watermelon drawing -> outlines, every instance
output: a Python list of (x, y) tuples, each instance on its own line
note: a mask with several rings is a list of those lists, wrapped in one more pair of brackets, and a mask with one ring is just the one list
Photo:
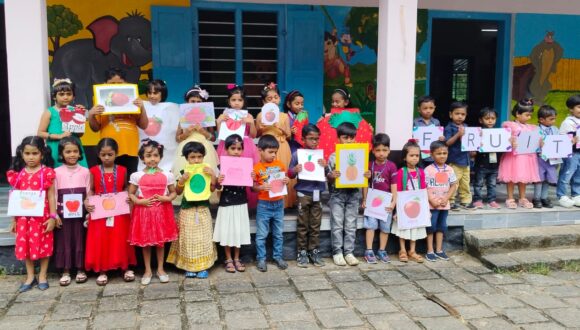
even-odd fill
[(190, 181), (190, 188), (193, 193), (198, 194), (202, 193), (205, 190), (206, 186), (206, 182), (204, 176), (200, 174), (197, 174), (193, 175)]

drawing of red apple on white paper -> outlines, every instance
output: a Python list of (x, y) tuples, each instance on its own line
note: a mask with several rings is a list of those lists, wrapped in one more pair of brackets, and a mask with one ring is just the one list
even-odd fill
[(419, 198), (415, 197), (415, 198), (411, 199), (405, 203), (404, 207), (404, 211), (407, 216), (411, 219), (414, 219), (418, 217), (420, 213), (421, 209), (421, 203), (420, 205), (421, 200)]
[(147, 128), (143, 131), (149, 136), (156, 136), (160, 131), (161, 130), (163, 121), (159, 118), (155, 116), (151, 117), (148, 117), (148, 124)]

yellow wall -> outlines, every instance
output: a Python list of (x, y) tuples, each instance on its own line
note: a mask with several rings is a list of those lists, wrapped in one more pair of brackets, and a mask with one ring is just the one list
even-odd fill
[[(557, 65), (556, 73), (550, 75), (549, 80), (552, 85), (552, 90), (556, 90), (575, 91), (580, 90), (580, 59), (576, 59), (562, 58)], [(531, 60), (527, 57), (514, 57), (513, 66), (519, 66), (529, 64)]]

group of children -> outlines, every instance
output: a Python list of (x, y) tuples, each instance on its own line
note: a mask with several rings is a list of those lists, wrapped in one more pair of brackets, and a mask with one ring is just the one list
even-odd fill
[[(132, 173), (116, 162), (120, 147), (113, 138), (102, 138), (97, 145), (98, 164), (88, 169), (80, 165), (85, 156), (78, 136), (68, 134), (26, 137), (18, 147), (8, 178), (14, 189), (45, 191), (45, 213), (38, 217), (15, 216), (16, 257), (26, 262), (27, 278), (19, 290), (28, 291), (35, 285), (44, 290), (48, 288), (46, 277), (49, 257), (54, 256), (55, 266), (63, 271), (60, 284), (66, 287), (71, 281), (70, 269), (76, 269), (75, 282), (87, 282), (86, 270), (98, 272), (97, 285), (107, 285), (107, 271), (122, 269), (124, 281), (134, 281), (135, 275), (130, 266), (136, 264), (134, 247), (142, 247), (145, 270), (140, 282), (147, 286), (153, 277), (151, 248), (155, 247), (157, 262), (156, 275), (163, 284), (170, 280), (164, 269), (165, 243), (172, 242), (167, 261), (186, 271), (185, 277), (206, 278), (217, 257), (215, 241), (225, 248), (225, 271), (232, 273), (246, 269), (240, 258), (240, 246), (250, 244), (248, 208), (256, 208), (256, 258), (258, 271), (267, 271), (266, 254), (266, 239), (271, 232), (273, 244), (272, 257), (278, 268), (284, 269), (288, 266), (283, 257), (284, 209), (298, 201), (297, 237), (297, 265), (301, 267), (325, 265), (318, 248), (322, 213), (321, 194), (328, 186), (330, 195), (332, 255), (335, 265), (356, 265), (359, 261), (354, 255), (357, 219), (360, 207), (364, 207), (368, 188), (336, 188), (334, 182), (341, 174), (336, 167), (336, 155), (316, 160), (324, 170), (328, 183), (301, 179), (297, 176), (303, 169), (297, 158), (297, 148), (317, 149), (321, 135), (319, 127), (308, 123), (302, 93), (293, 90), (283, 103), (289, 114), (280, 113), (280, 120), (272, 125), (263, 125), (260, 113), (255, 120), (249, 113), (241, 120), (247, 125), (243, 136), (234, 134), (221, 141), (216, 151), (210, 141), (215, 140), (215, 130), (197, 125), (183, 129), (179, 123), (165, 131), (173, 135), (174, 148), (166, 148), (154, 134), (145, 130), (138, 152), (141, 169)], [(537, 183), (541, 205), (550, 206), (542, 180), (554, 181), (553, 162), (539, 159), (536, 155), (515, 155), (505, 152), (500, 161), (496, 154), (470, 154), (461, 150), (460, 142), (465, 130), (466, 104), (457, 101), (450, 108), (451, 122), (446, 126), (443, 137), (432, 143), (429, 157), (423, 157), (417, 141), (409, 140), (402, 149), (403, 166), (398, 169), (389, 159), (390, 137), (382, 132), (374, 135), (372, 142), (372, 160), (363, 175), (370, 180), (370, 188), (390, 192), (393, 200), (386, 208), (387, 221), (365, 216), (366, 242), (365, 260), (370, 263), (389, 262), (386, 248), (389, 232), (399, 237), (399, 261), (423, 262), (423, 257), (416, 252), (416, 240), (427, 238), (426, 260), (449, 259), (442, 248), (448, 210), (459, 208), (454, 196), (458, 190), (461, 205), (467, 208), (482, 207), (481, 189), (486, 182), (488, 189), (487, 204), (497, 209), (494, 192), (496, 177), (508, 184), (508, 208), (518, 207), (513, 198), (514, 184), (518, 184), (520, 191), (519, 206), (529, 208), (535, 205), (525, 199), (525, 183)], [(395, 208), (398, 191), (427, 189), (431, 215), (431, 227), (399, 230)], [(253, 160), (252, 187), (224, 186), (225, 174), (219, 172), (218, 156), (249, 157)], [(579, 151), (575, 148), (573, 157), (563, 160), (557, 193), (563, 206), (566, 198), (580, 207)], [(183, 193), (190, 174), (183, 169), (188, 164), (202, 164), (204, 176), (208, 178), (211, 191), (220, 193), (204, 200), (191, 201), (181, 197), (176, 220), (172, 204)], [(100, 219), (90, 218), (94, 208), (88, 196), (127, 191), (131, 213)], [(147, 102), (134, 101), (146, 113), (166, 100), (167, 88), (161, 80), (148, 84)], [(502, 125), (512, 128), (513, 136), (532, 127), (526, 124), (534, 110), (531, 103), (521, 102), (512, 110), (516, 120)], [(81, 194), (88, 218), (63, 218), (63, 202), (69, 194)], [(572, 114), (564, 122), (560, 131), (574, 134), (580, 118), (580, 96), (573, 96), (566, 102)], [(431, 97), (419, 99), (420, 116), (414, 124), (439, 125), (433, 114), (436, 105)], [(280, 171), (286, 173), (287, 196), (270, 197), (269, 176)], [(351, 122), (343, 122), (336, 126), (337, 144), (354, 143), (358, 128)], [(245, 103), (245, 94), (241, 86), (228, 86), (227, 102), (230, 109), (243, 110)], [(60, 87), (53, 97), (57, 109), (67, 108), (74, 99), (74, 87), (69, 83), (69, 89)], [(553, 135), (554, 109), (544, 105), (539, 112), (541, 128)], [(268, 82), (262, 90), (263, 103), (281, 103), (277, 85)], [(197, 85), (185, 94), (185, 102), (206, 102), (210, 95)], [(483, 127), (494, 127), (498, 114), (492, 109), (481, 110), (480, 121)], [(475, 156), (476, 179), (475, 200), (471, 198), (469, 178), (471, 156)], [(56, 158), (62, 165), (53, 170), (54, 159), (44, 139), (58, 140)], [(339, 98), (343, 108), (348, 105), (348, 93), (341, 89), (333, 93), (333, 105)], [(209, 208), (212, 197), (219, 204), (215, 228)], [(179, 161), (166, 162), (168, 149), (177, 153)], [(380, 230), (378, 252), (372, 251), (376, 229)], [(34, 274), (34, 260), (41, 260), (38, 281)], [(566, 196), (566, 185), (571, 179), (573, 200)], [(229, 118), (223, 113), (217, 119), (217, 128)], [(47, 126), (59, 118), (51, 113)], [(251, 140), (260, 135), (257, 145)]]

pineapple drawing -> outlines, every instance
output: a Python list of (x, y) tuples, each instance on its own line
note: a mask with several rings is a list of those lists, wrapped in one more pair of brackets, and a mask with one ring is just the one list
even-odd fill
[(346, 178), (350, 181), (355, 181), (358, 175), (358, 170), (356, 166), (357, 161), (354, 153), (349, 153), (347, 157), (347, 161), (348, 165), (346, 171)]

